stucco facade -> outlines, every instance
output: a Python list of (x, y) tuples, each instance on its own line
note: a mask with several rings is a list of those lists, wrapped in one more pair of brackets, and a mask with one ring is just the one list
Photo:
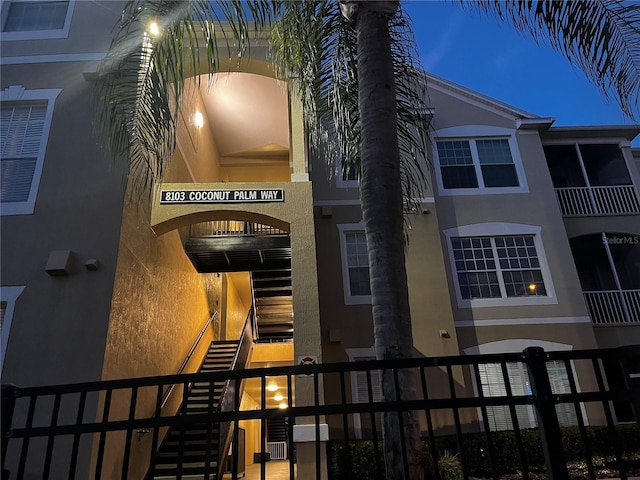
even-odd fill
[[(267, 307), (278, 313), (264, 320), (265, 330), (279, 324), (275, 339), (256, 338), (250, 367), (296, 364), (302, 356), (326, 363), (373, 358), (373, 333), (367, 264), (362, 262), (362, 222), (357, 181), (342, 177), (340, 167), (309, 153), (300, 102), (286, 82), (277, 80), (268, 63), (265, 41), (252, 48), (253, 58), (213, 81), (189, 79), (178, 125), (177, 148), (163, 179), (150, 194), (138, 192), (126, 165), (113, 163), (93, 132), (91, 97), (96, 65), (103, 58), (124, 1), (70, 2), (61, 31), (2, 36), (2, 123), (14, 112), (42, 112), (43, 121), (27, 190), (2, 198), (1, 217), (2, 382), (25, 386), (73, 383), (196, 371), (211, 341), (239, 339), (248, 316), (259, 308), (254, 272), (280, 270), (288, 292)], [(411, 214), (406, 255), (415, 355), (440, 356), (519, 351), (534, 344), (549, 349), (587, 349), (640, 343), (640, 152), (630, 147), (640, 127), (553, 127), (553, 119), (539, 117), (425, 73), (433, 115), (431, 149), (423, 167), (430, 175), (420, 211)], [(313, 379), (299, 376), (291, 393), (296, 405), (305, 405), (313, 396)], [(166, 201), (166, 192), (212, 192), (208, 201)], [(260, 449), (257, 426), (247, 421), (247, 458)], [(242, 405), (249, 410), (260, 403), (260, 387), (247, 385)], [(454, 375), (460, 391), (477, 389), (468, 373), (459, 368)], [(3, 189), (12, 182), (11, 153), (3, 154)], [(89, 469), (92, 449), (85, 449), (79, 464)], [(154, 398), (142, 395), (138, 407), (152, 409)], [(359, 382), (354, 376), (346, 389), (355, 397)], [(593, 253), (599, 262), (591, 271), (584, 265)], [(594, 381), (577, 368), (578, 379), (586, 385)], [(325, 397), (335, 398), (335, 385), (325, 385)], [(7, 146), (20, 133), (7, 127)], [(197, 240), (206, 250), (190, 250), (188, 242)], [(435, 426), (445, 428), (449, 419), (443, 414)], [(96, 415), (100, 398), (86, 407)], [(478, 417), (472, 412), (463, 422), (473, 425)], [(355, 425), (356, 436), (365, 435), (365, 425)], [(604, 144), (602, 162), (594, 157)], [(178, 408), (178, 400), (171, 400), (166, 408)], [(232, 202), (232, 192), (246, 192)], [(118, 458), (108, 459), (118, 472)]]

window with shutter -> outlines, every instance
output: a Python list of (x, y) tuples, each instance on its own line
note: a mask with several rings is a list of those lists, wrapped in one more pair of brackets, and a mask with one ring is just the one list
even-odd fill
[[(479, 369), (483, 395), (487, 397), (503, 396), (507, 394), (506, 385), (500, 364), (480, 364)], [(526, 365), (519, 363), (506, 363), (512, 396), (523, 396), (531, 393)], [(553, 394), (570, 393), (570, 389), (567, 371), (563, 362), (550, 361), (546, 364)], [(508, 406), (487, 407), (487, 414), (490, 430), (494, 431), (501, 430), (512, 430), (514, 426)], [(537, 421), (532, 406), (518, 404), (515, 408), (519, 429), (537, 427)], [(573, 404), (562, 404), (555, 406), (560, 426), (570, 426), (577, 425), (577, 418)]]
[(24, 202), (28, 200), (32, 185), (33, 177), (40, 150), (45, 123), (47, 108), (47, 102), (39, 102), (35, 104), (26, 105), (16, 104), (2, 105), (0, 125), (0, 158), (1, 172), (0, 199), (1, 203), (16, 202)]
[(40, 180), (51, 122), (55, 100), (60, 93), (60, 89), (25, 90), (22, 86), (14, 85), (8, 87), (0, 92), (0, 191), (1, 215), (9, 215), (30, 214), (34, 211), (36, 196)]
[[(353, 390), (354, 402), (358, 403), (377, 402), (382, 401), (381, 371), (377, 370), (370, 371), (371, 387), (371, 401), (369, 395), (369, 386), (366, 371), (361, 371), (353, 372)], [(374, 414), (373, 419), (371, 414), (358, 414), (354, 420), (357, 438), (373, 438), (373, 421), (375, 421), (375, 430), (379, 436), (382, 431), (382, 414), (378, 412)], [(364, 357), (357, 360), (366, 360)]]

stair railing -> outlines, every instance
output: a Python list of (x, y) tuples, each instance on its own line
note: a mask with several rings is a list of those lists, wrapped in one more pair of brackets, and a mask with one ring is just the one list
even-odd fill
[[(253, 343), (253, 335), (255, 310), (254, 312), (253, 304), (248, 313), (242, 332), (239, 344), (230, 369), (231, 370), (245, 369), (249, 362), (249, 358)], [(233, 411), (240, 406), (240, 400), (243, 394), (244, 382), (236, 380), (227, 380), (222, 390), (218, 407), (218, 412), (224, 412)], [(220, 424), (219, 430), (220, 438), (218, 456), (218, 478), (222, 478), (225, 464), (224, 460), (231, 444), (232, 436), (235, 433), (231, 422), (225, 422)]]
[[(177, 373), (179, 375), (183, 373), (185, 369), (191, 358), (195, 352), (205, 334), (207, 330), (218, 314), (218, 311), (215, 311), (208, 319), (205, 323), (184, 360), (181, 365)], [(171, 396), (177, 384), (175, 383), (169, 386), (162, 399), (160, 408), (163, 409)]]

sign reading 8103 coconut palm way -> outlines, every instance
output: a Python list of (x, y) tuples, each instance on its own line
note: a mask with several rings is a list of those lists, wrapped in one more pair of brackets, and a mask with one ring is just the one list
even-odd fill
[(284, 189), (249, 189), (247, 190), (165, 190), (161, 191), (160, 204), (218, 204), (241, 203), (259, 203), (280, 202), (284, 201)]

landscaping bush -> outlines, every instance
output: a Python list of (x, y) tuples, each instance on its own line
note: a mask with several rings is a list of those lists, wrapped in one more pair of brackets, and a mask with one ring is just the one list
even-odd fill
[[(464, 434), (462, 440), (464, 451), (461, 456), (456, 435), (436, 437), (435, 446), (442, 480), (455, 480), (462, 477), (461, 461), (463, 460), (468, 474), (475, 477), (488, 476), (491, 472), (490, 457), (485, 433)], [(348, 454), (343, 442), (333, 442), (330, 447), (331, 456), (330, 475), (332, 480), (384, 480), (384, 467), (381, 454), (376, 458), (373, 441), (350, 441)], [(640, 462), (640, 428), (635, 425), (620, 425), (616, 427), (616, 438), (607, 427), (586, 427), (587, 438), (592, 457), (596, 463), (611, 464), (615, 458), (616, 439), (626, 461)], [(499, 431), (491, 433), (498, 474), (503, 475), (514, 473), (522, 469), (515, 435), (513, 431)], [(544, 457), (538, 429), (521, 430), (521, 436), (528, 471), (544, 470)], [(583, 440), (578, 427), (562, 427), (562, 441), (567, 462), (580, 464), (585, 462), (586, 456)], [(419, 460), (425, 469), (426, 478), (434, 478), (433, 460), (428, 439), (424, 438)], [(458, 477), (456, 466), (460, 468)]]

